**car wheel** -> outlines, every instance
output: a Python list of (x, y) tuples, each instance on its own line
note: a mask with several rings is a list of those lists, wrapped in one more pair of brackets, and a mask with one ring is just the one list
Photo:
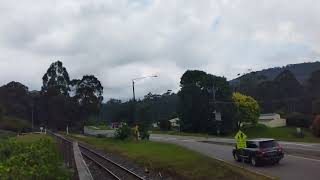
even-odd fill
[(240, 162), (241, 160), (237, 154), (235, 153), (233, 154), (235, 161)]
[(257, 166), (258, 165), (257, 161), (255, 157), (251, 157), (250, 160), (251, 165), (253, 166)]

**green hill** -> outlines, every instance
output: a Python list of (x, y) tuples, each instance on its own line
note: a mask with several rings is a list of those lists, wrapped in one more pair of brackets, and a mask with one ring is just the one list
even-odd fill
[(272, 80), (285, 70), (288, 70), (292, 72), (300, 83), (304, 84), (309, 77), (310, 77), (311, 73), (317, 70), (320, 70), (320, 62), (316, 61), (317, 62), (308, 62), (296, 64), (291, 64), (281, 67), (277, 67), (265, 69), (259, 71), (255, 71), (241, 76), (241, 77), (231, 80), (230, 83), (236, 83), (241, 79), (245, 79), (251, 76), (253, 76), (257, 78), (257, 79)]

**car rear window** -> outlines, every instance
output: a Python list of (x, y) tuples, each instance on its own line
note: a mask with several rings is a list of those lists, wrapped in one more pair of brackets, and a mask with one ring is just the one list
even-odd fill
[(258, 148), (256, 143), (254, 142), (249, 141), (245, 142), (247, 143), (247, 148)]
[(273, 141), (264, 141), (259, 143), (260, 148), (270, 148), (278, 146), (278, 143), (277, 142), (272, 140)]

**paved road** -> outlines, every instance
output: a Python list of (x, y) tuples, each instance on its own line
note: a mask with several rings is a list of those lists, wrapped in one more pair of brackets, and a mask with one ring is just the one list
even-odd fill
[[(293, 150), (299, 150), (308, 152), (312, 152), (320, 156), (320, 144), (318, 143), (313, 143), (295, 142), (279, 141), (279, 142), (284, 149)], [(208, 141), (224, 143), (230, 144), (234, 144), (235, 142), (235, 140), (234, 139), (226, 138), (211, 138), (213, 137), (207, 138), (201, 137), (183, 136), (172, 135), (162, 134), (152, 134), (153, 137), (161, 137), (186, 139), (190, 139), (200, 141)]]
[[(213, 144), (210, 143), (198, 142), (204, 140), (217, 140), (214, 138), (188, 137), (168, 135), (157, 135), (153, 134), (151, 137), (152, 140), (159, 141), (169, 142), (181, 145), (188, 148), (198, 152), (202, 153), (211, 157), (221, 159), (240, 166), (271, 176), (278, 177), (282, 180), (320, 180), (320, 159), (307, 158), (299, 156), (291, 155), (286, 155), (284, 159), (277, 165), (273, 166), (269, 165), (261, 167), (253, 167), (248, 164), (239, 163), (234, 161), (231, 154), (232, 150), (232, 146)], [(303, 148), (315, 150), (320, 150), (319, 144), (299, 143), (284, 142), (280, 142), (284, 148)], [(227, 141), (233, 141), (228, 139), (224, 139)], [(218, 140), (224, 141), (219, 138)]]

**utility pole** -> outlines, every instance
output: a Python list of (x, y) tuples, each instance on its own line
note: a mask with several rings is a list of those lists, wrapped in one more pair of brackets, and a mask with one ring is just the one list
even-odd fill
[[(215, 92), (216, 94), (215, 89), (214, 82), (212, 86), (214, 87), (212, 87), (213, 97), (213, 102), (215, 105), (216, 97)], [(214, 105), (214, 107), (215, 107), (215, 106)]]
[(34, 102), (32, 102), (32, 133), (34, 130)]
[(220, 130), (221, 116), (220, 112), (217, 112), (216, 107), (217, 109), (216, 104), (216, 90), (214, 84), (214, 78), (212, 81), (213, 85), (212, 83), (212, 102), (209, 104), (211, 104), (211, 108), (212, 108), (210, 113), (212, 113), (211, 116), (213, 122), (214, 120), (216, 127), (216, 132), (218, 136), (220, 134)]

